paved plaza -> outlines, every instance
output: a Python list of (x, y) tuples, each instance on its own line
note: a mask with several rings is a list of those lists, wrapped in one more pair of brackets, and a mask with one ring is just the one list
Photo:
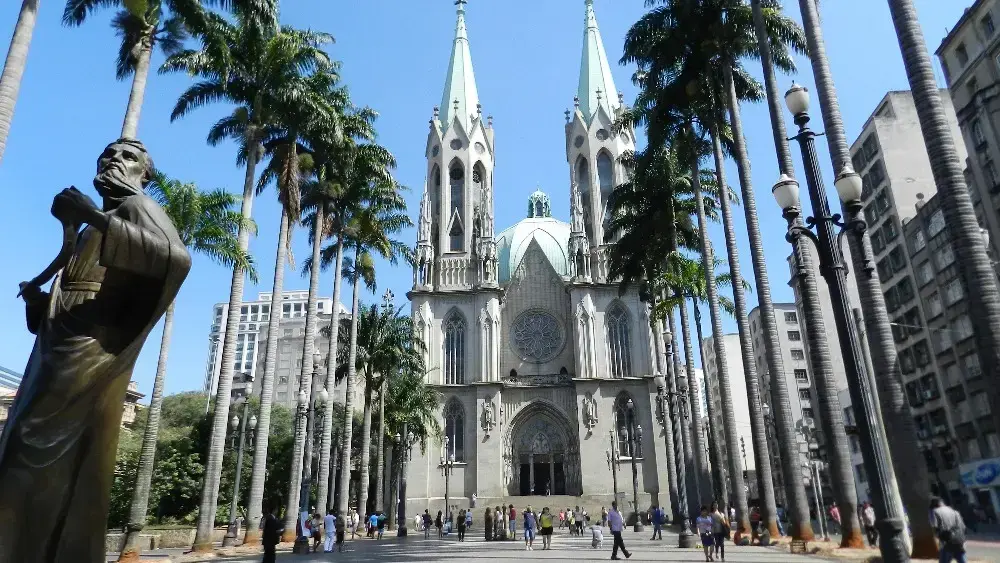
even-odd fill
[[(536, 541), (534, 551), (525, 551), (523, 541), (485, 542), (480, 534), (468, 535), (465, 542), (459, 543), (454, 535), (441, 539), (436, 538), (424, 539), (422, 533), (402, 539), (388, 536), (380, 542), (366, 539), (349, 541), (344, 553), (300, 555), (279, 552), (278, 561), (312, 563), (332, 561), (369, 561), (418, 563), (452, 560), (500, 561), (535, 560), (578, 561), (609, 561), (612, 544), (610, 534), (606, 534), (603, 549), (592, 549), (589, 536), (579, 537), (557, 532), (553, 541), (553, 549), (542, 551), (540, 540)], [(705, 561), (701, 549), (677, 549), (677, 534), (664, 532), (662, 541), (650, 541), (651, 529), (640, 533), (626, 532), (625, 542), (632, 555), (629, 561), (694, 562)], [(727, 547), (726, 562), (793, 563), (818, 562), (822, 558), (789, 554), (775, 549), (756, 547), (735, 547), (730, 543)], [(260, 562), (261, 555), (214, 557), (205, 561), (222, 561), (236, 563)]]

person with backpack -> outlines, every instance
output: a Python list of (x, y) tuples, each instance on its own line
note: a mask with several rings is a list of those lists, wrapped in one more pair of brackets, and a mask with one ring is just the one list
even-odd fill
[(965, 547), (966, 537), (966, 526), (960, 513), (948, 506), (939, 497), (933, 497), (930, 504), (932, 524), (939, 541), (939, 563), (949, 563), (954, 560), (958, 563), (966, 563), (967, 559)]
[(650, 519), (653, 525), (653, 534), (649, 541), (651, 541), (658, 539), (662, 540), (662, 532), (663, 514), (660, 508), (654, 505), (651, 509), (651, 517)]
[(432, 518), (427, 508), (423, 515), (423, 522), (424, 538), (427, 539), (430, 537), (430, 532), (432, 525)]

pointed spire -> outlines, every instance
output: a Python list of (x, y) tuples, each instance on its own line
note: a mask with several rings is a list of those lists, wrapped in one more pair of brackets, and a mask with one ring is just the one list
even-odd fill
[(457, 19), (454, 42), (440, 108), (440, 118), (443, 128), (447, 128), (457, 115), (465, 129), (469, 130), (472, 118), (472, 113), (476, 111), (479, 101), (477, 88), (472, 63), (465, 19), (465, 8), (466, 0), (456, 0), (457, 12)]
[(581, 111), (588, 121), (595, 114), (599, 107), (604, 107), (606, 112), (613, 117), (621, 102), (616, 94), (618, 90), (615, 86), (594, 11), (593, 0), (585, 0), (586, 11), (583, 50), (581, 63), (579, 84), (577, 96)]

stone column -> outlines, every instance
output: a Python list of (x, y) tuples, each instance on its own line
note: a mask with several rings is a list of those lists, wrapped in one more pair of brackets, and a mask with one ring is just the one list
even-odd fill
[(534, 494), (535, 483), (534, 466), (534, 457), (533, 453), (528, 455), (529, 463), (529, 494), (532, 495)]
[(554, 454), (549, 454), (549, 478), (550, 476), (549, 485), (549, 489), (552, 494), (555, 494), (555, 474), (554, 469), (555, 465), (554, 458)]

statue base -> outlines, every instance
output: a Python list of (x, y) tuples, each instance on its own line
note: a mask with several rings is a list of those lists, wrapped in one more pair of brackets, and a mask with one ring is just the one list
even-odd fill
[(296, 538), (293, 547), (292, 554), (310, 554), (310, 541), (308, 537), (301, 537)]

